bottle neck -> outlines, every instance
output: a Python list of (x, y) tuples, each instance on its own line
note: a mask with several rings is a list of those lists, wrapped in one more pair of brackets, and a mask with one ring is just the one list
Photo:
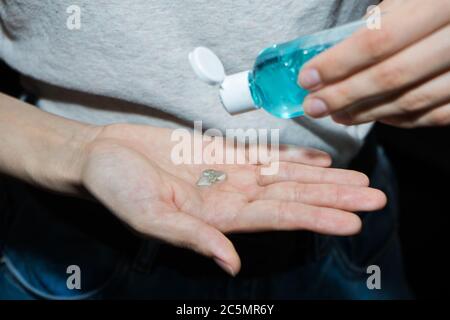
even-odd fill
[(249, 88), (253, 101), (253, 107), (256, 109), (260, 109), (263, 104), (262, 98), (259, 91), (257, 86), (255, 82), (254, 75), (253, 71), (249, 71), (248, 78), (248, 82)]
[(227, 76), (226, 76), (220, 87), (220, 95), (221, 101), (225, 109), (231, 114), (237, 114), (253, 110), (256, 108), (255, 104), (251, 90), (249, 81), (250, 79), (251, 71), (245, 71)]

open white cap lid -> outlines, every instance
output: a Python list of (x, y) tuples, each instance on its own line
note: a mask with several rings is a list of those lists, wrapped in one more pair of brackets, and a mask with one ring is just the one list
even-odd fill
[(189, 53), (189, 61), (196, 75), (203, 81), (211, 85), (216, 85), (221, 84), (220, 91), (220, 95), (223, 106), (231, 114), (236, 114), (256, 109), (251, 93), (248, 80), (249, 71), (246, 71), (226, 76), (223, 64), (216, 54), (206, 47), (198, 47)]
[(220, 59), (210, 49), (203, 47), (196, 47), (193, 51), (189, 53), (189, 60), (192, 67), (197, 76), (203, 81), (211, 85), (221, 84), (225, 78), (225, 72), (224, 67)]

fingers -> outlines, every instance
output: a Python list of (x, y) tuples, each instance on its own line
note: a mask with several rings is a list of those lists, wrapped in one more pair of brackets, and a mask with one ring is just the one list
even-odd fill
[(280, 145), (280, 154), (279, 159), (280, 161), (291, 162), (299, 163), (307, 165), (323, 167), (329, 167), (332, 162), (330, 155), (325, 152), (315, 149), (304, 148), (300, 148), (295, 146), (285, 145)]
[(424, 113), (415, 114), (407, 116), (390, 117), (382, 120), (381, 122), (391, 125), (403, 128), (415, 128), (419, 127), (442, 126), (446, 126), (450, 125), (450, 104), (445, 104), (447, 105), (440, 106), (429, 111)]
[(291, 181), (303, 183), (318, 184), (343, 184), (361, 186), (369, 186), (369, 180), (367, 176), (362, 173), (356, 171), (340, 169), (315, 167), (300, 164), (285, 162), (281, 162), (279, 165), (278, 173), (274, 175), (266, 175), (258, 174), (258, 181), (259, 185), (264, 186), (275, 183), (282, 182)]
[(344, 124), (359, 124), (389, 117), (407, 115), (427, 110), (446, 103), (450, 100), (450, 72), (446, 72), (430, 81), (426, 82), (386, 103), (372, 108), (352, 108), (344, 113), (338, 113), (332, 117), (336, 122)]
[(304, 148), (292, 145), (279, 145), (275, 144), (270, 146), (263, 144), (256, 144), (247, 146), (246, 147), (246, 159), (249, 163), (266, 165), (276, 161), (282, 161), (300, 163), (314, 166), (327, 167), (331, 165), (332, 161), (330, 155), (323, 151), (310, 148)]
[(361, 226), (361, 222), (358, 216), (352, 213), (336, 209), (327, 208), (312, 206), (295, 202), (272, 200), (258, 200), (247, 204), (236, 217), (234, 223), (229, 231), (245, 231), (249, 232), (271, 230), (305, 230), (332, 235), (350, 235), (359, 232)]
[(305, 100), (304, 107), (306, 112), (314, 117), (322, 117), (345, 109), (354, 104), (368, 99), (369, 98), (400, 90), (411, 86), (431, 77), (441, 73), (450, 68), (450, 58), (447, 53), (450, 52), (450, 25), (436, 32), (412, 46), (389, 58), (380, 63), (354, 75), (338, 83), (330, 85), (312, 94)]
[(266, 175), (274, 175), (278, 170), (280, 161), (305, 164), (310, 166), (323, 167), (328, 167), (331, 165), (332, 161), (331, 157), (325, 152), (316, 149), (308, 148), (303, 148), (292, 145), (280, 145), (276, 142), (273, 141), (269, 144), (259, 141), (258, 143), (244, 144), (239, 144), (236, 147), (232, 144), (225, 149), (226, 154), (225, 158), (227, 163), (233, 162), (233, 164), (242, 164), (259, 165), (259, 167), (253, 166), (252, 167), (257, 170), (257, 174)]
[(283, 182), (270, 185), (264, 188), (256, 197), (256, 199), (263, 200), (281, 200), (294, 202), (298, 202), (310, 205), (339, 209), (352, 212), (371, 211), (378, 210), (385, 206), (386, 202), (386, 197), (381, 191), (370, 188), (354, 186), (326, 184), (301, 184), (293, 182)]
[[(433, 4), (415, 0), (413, 1), (406, 1), (400, 6), (391, 6), (388, 13), (382, 17), (382, 25), (380, 30), (372, 30), (365, 28), (359, 31), (352, 37), (310, 61), (303, 69), (299, 77), (300, 84), (307, 89), (337, 81), (343, 79), (396, 53), (444, 26), (449, 21), (448, 14), (450, 10), (449, 1), (445, 0), (434, 1)], [(310, 73), (316, 74), (314, 83), (307, 81)]]
[(167, 213), (149, 216), (145, 216), (139, 221), (135, 221), (130, 225), (140, 233), (145, 235), (152, 236), (177, 246), (187, 248), (212, 259), (226, 272), (234, 276), (240, 271), (240, 259), (232, 243), (226, 236), (216, 229), (196, 218), (187, 214), (180, 212)]
[(424, 115), (418, 118), (415, 122), (415, 127), (441, 126), (446, 126), (450, 124), (450, 104), (446, 104), (446, 105), (439, 107)]

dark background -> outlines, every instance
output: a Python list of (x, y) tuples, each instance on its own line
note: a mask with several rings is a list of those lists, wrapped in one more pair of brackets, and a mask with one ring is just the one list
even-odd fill
[(448, 239), (450, 224), (449, 218), (450, 210), (450, 193), (447, 185), (450, 181), (450, 127), (407, 130), (381, 125), (376, 125), (377, 134), (395, 168), (399, 182), (400, 196), (400, 234), (403, 247), (407, 276), (418, 298), (445, 298), (450, 297), (450, 275), (448, 271)]
[[(380, 141), (383, 145), (396, 170), (399, 182), (401, 215), (400, 220), (400, 234), (403, 247), (407, 276), (417, 298), (443, 298), (450, 297), (450, 269), (447, 273), (447, 233), (450, 226), (449, 218), (450, 210), (450, 191), (446, 184), (450, 182), (450, 127), (404, 130), (378, 124), (375, 129)], [(0, 61), (0, 91), (16, 96), (21, 93), (17, 75)]]

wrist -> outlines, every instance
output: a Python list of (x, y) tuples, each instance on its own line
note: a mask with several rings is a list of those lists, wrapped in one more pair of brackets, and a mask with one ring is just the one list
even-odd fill
[(94, 126), (67, 119), (42, 111), (35, 107), (9, 96), (0, 93), (0, 172), (53, 191), (65, 193), (78, 194), (82, 188), (81, 173), (86, 157), (86, 149), (102, 130), (103, 127)]
[(45, 141), (46, 143), (42, 151), (36, 157), (32, 157), (27, 167), (28, 175), (32, 183), (56, 192), (74, 195), (83, 195), (85, 192), (83, 188), (82, 177), (82, 173), (83, 167), (87, 158), (87, 151), (89, 146), (96, 138), (101, 131), (103, 127), (89, 125), (71, 121), (65, 123), (61, 123), (60, 130), (49, 130), (45, 127), (41, 133), (40, 141)]

